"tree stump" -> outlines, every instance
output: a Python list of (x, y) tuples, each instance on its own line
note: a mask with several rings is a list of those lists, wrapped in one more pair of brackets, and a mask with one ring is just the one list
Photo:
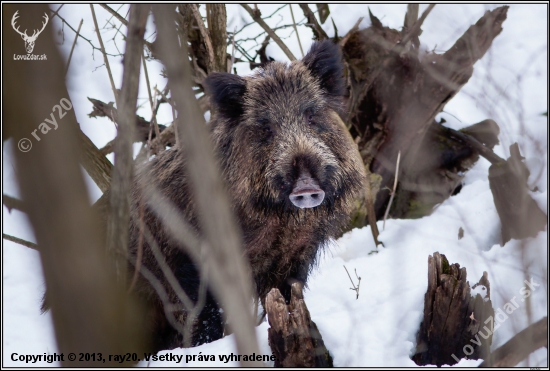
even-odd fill
[(542, 231), (547, 223), (547, 216), (538, 206), (528, 193), (527, 180), (530, 174), (528, 169), (522, 161), (524, 158), (520, 155), (518, 144), (514, 143), (510, 148), (510, 158), (504, 162), (495, 163), (489, 169), (489, 181), (495, 204), (502, 226), (502, 240), (501, 244), (503, 245), (511, 239), (520, 239), (536, 236), (539, 231)]
[[(403, 32), (383, 26), (380, 20), (370, 13), (371, 26), (351, 33), (342, 46), (350, 92), (348, 116), (345, 121), (371, 174), (375, 174), (381, 178), (380, 191), (376, 194), (373, 212), (378, 220), (383, 219), (390, 197), (395, 175), (397, 154), (401, 153), (401, 161), (395, 198), (391, 216), (413, 218), (430, 214), (434, 205), (441, 202), (460, 189), (461, 174), (469, 169), (477, 158), (477, 152), (467, 144), (456, 140), (450, 131), (443, 130), (441, 123), (435, 123), (435, 117), (469, 80), (473, 73), (476, 61), (483, 57), (493, 41), (500, 33), (507, 14), (508, 6), (503, 6), (487, 12), (459, 38), (453, 46), (443, 54), (425, 53), (418, 49), (420, 30), (411, 33)], [(496, 138), (491, 127), (485, 124), (469, 128), (469, 135), (480, 137), (487, 136), (487, 140), (481, 140), (489, 147), (493, 146)], [(407, 30), (415, 16), (411, 13), (405, 20)], [(353, 214), (356, 219), (364, 218), (364, 211)], [(352, 226), (358, 226), (361, 220), (355, 220)]]
[(311, 319), (309, 312), (303, 299), (302, 286), (298, 283), (293, 283), (291, 287), (291, 299), (288, 306), (284, 298), (278, 289), (274, 288), (267, 294), (265, 306), (270, 326), (268, 333), (269, 344), (276, 358), (274, 367), (333, 367), (332, 359), (315, 324)]
[(490, 286), (486, 271), (475, 287), (481, 285), (485, 286), (487, 293), (485, 299), (479, 294), (472, 298), (470, 286), (466, 279), (467, 273), (465, 268), (460, 268), (459, 264), (450, 265), (445, 256), (436, 252), (428, 257), (428, 288), (425, 295), (424, 312), (424, 317), (417, 335), (417, 343), (416, 352), (412, 359), (417, 365), (454, 365), (462, 358), (472, 359), (487, 358), (490, 353), (490, 347), (492, 340), (494, 312), (490, 298)]

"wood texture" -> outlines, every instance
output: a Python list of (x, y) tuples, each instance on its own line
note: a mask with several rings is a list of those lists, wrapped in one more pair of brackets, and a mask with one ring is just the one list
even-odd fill
[(293, 283), (291, 287), (291, 299), (288, 306), (279, 290), (275, 288), (268, 293), (265, 304), (270, 326), (268, 333), (269, 344), (276, 358), (275, 367), (333, 367), (332, 359), (315, 324), (312, 320), (302, 295), (302, 286), (298, 283)]
[(416, 351), (412, 359), (419, 365), (451, 365), (456, 364), (458, 359), (464, 358), (473, 359), (486, 358), (490, 351), (493, 329), (489, 317), (494, 318), (494, 312), (490, 298), (490, 286), (486, 271), (477, 285), (483, 285), (486, 289), (486, 298), (478, 294), (473, 298), (470, 293), (470, 286), (466, 278), (467, 274), (466, 269), (458, 264), (450, 264), (445, 256), (437, 252), (428, 258), (428, 288), (425, 295), (424, 310), (424, 317), (417, 335), (417, 344)]

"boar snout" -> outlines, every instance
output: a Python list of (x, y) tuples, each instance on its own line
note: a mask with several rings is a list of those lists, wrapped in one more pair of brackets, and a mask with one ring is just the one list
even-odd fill
[(320, 205), (324, 199), (325, 193), (320, 187), (317, 181), (307, 172), (303, 172), (299, 177), (295, 184), (291, 194), (290, 194), (289, 198), (293, 205), (300, 208), (312, 208)]

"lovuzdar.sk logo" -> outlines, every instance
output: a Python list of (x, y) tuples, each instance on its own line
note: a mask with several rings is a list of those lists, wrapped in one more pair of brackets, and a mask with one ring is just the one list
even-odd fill
[(49, 18), (46, 12), (44, 15), (45, 21), (44, 21), (40, 30), (35, 30), (31, 36), (27, 35), (27, 29), (23, 32), (19, 31), (19, 26), (16, 26), (16, 21), (19, 16), (17, 10), (12, 17), (11, 24), (14, 30), (21, 36), (24, 41), (27, 55), (14, 55), (14, 60), (18, 59), (31, 60), (45, 60), (47, 55), (41, 55), (41, 56), (30, 54), (33, 52), (36, 40), (43, 31), (48, 24)]

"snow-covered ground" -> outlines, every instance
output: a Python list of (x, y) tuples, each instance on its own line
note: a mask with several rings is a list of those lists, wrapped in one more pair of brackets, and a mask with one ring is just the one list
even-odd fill
[[(370, 255), (375, 248), (369, 227), (353, 230), (334, 242), (323, 256), (318, 268), (311, 277), (305, 299), (309, 309), (337, 366), (415, 366), (410, 357), (415, 348), (415, 335), (422, 318), (424, 294), (427, 287), (427, 257), (437, 251), (446, 255), (449, 261), (467, 268), (469, 283), (474, 284), (486, 270), (491, 284), (491, 298), (495, 311), (514, 299), (520, 306), (504, 320), (494, 334), (492, 349), (496, 349), (529, 324), (548, 314), (547, 230), (523, 241), (512, 240), (500, 247), (500, 225), (487, 178), (488, 162), (482, 158), (467, 174), (461, 192), (438, 206), (432, 215), (416, 220), (388, 220), (379, 237), (385, 247)], [(471, 80), (440, 114), (452, 128), (460, 128), (487, 118), (493, 118), (501, 127), (500, 144), (494, 151), (502, 157), (509, 157), (509, 144), (517, 142), (531, 172), (529, 183), (533, 196), (543, 211), (547, 213), (548, 120), (542, 113), (548, 110), (547, 5), (515, 5), (510, 6), (504, 28), (485, 57), (477, 63)], [(3, 366), (30, 366), (11, 359), (13, 355), (54, 353), (57, 348), (50, 314), (41, 315), (39, 309), (44, 288), (39, 253), (3, 239), (2, 308)], [(100, 148), (115, 136), (114, 126), (106, 120), (87, 118), (92, 107), (86, 97), (93, 97), (107, 102), (113, 100), (102, 57), (84, 41), (79, 41), (74, 53), (68, 80), (71, 102), (83, 130)], [(436, 5), (424, 23), (421, 41), (425, 49), (443, 52), (488, 9), (494, 9), (497, 5), (448, 5)], [(360, 27), (369, 26), (368, 7), (386, 25), (400, 30), (407, 5), (329, 5), (339, 34), (344, 35), (361, 15), (365, 18)], [(232, 335), (218, 341), (195, 348), (160, 352), (164, 354), (197, 356), (192, 362), (142, 361), (139, 366), (236, 366), (237, 362), (222, 362), (218, 356), (236, 353)], [(75, 27), (83, 17), (83, 35), (98, 44), (88, 5), (67, 4), (59, 13)], [(24, 214), (3, 208), (3, 232), (35, 242), (29, 222)], [(3, 145), (3, 194), (18, 197), (12, 154), (13, 139)], [(237, 4), (227, 5), (229, 18), (228, 30), (239, 29), (251, 19)], [(543, 348), (531, 355), (521, 366), (548, 367), (547, 351)], [(161, 66), (156, 62), (149, 62), (148, 67), (153, 84), (163, 89), (166, 82), (159, 75)], [(267, 340), (268, 324), (264, 322), (257, 330), (261, 352), (271, 355)], [(289, 28), (280, 31), (292, 52), (299, 57), (301, 53), (295, 36)], [(287, 6), (267, 22), (272, 26), (289, 22), (290, 14)], [(140, 115), (150, 118), (144, 82), (140, 92)], [(60, 50), (67, 57), (74, 35), (65, 25), (65, 41)], [(300, 26), (299, 31), (305, 52), (311, 43), (311, 30)], [(344, 266), (357, 284), (354, 269), (361, 278), (360, 295), (356, 298)], [(279, 48), (272, 42), (266, 53), (277, 60), (288, 60)], [(111, 58), (111, 67), (120, 86), (122, 68), (119, 58)], [(520, 292), (526, 280), (535, 284), (531, 296), (523, 301)], [(116, 31), (103, 32), (108, 51), (116, 53), (113, 37)], [(99, 189), (87, 177), (91, 201), (101, 196)], [(242, 38), (258, 34), (259, 26), (251, 25), (242, 32)], [(96, 5), (100, 28), (110, 16)], [(171, 122), (171, 111), (161, 109), (159, 123)], [(263, 15), (268, 15), (282, 5), (260, 5)], [(215, 355), (216, 362), (198, 361), (198, 355)], [(330, 19), (323, 25), (330, 37), (335, 33)], [(477, 366), (481, 361), (463, 360), (457, 366)], [(250, 73), (247, 63), (236, 65), (240, 74)], [(294, 13), (298, 21), (302, 19), (301, 9), (294, 4)], [(56, 31), (62, 26), (56, 17), (50, 21)], [(60, 365), (56, 363), (37, 362), (31, 366)], [(125, 48), (119, 37), (116, 45), (122, 52)], [(457, 238), (460, 227), (464, 230), (464, 238)], [(126, 15), (126, 6), (118, 11)], [(427, 7), (421, 4), (420, 13)]]

